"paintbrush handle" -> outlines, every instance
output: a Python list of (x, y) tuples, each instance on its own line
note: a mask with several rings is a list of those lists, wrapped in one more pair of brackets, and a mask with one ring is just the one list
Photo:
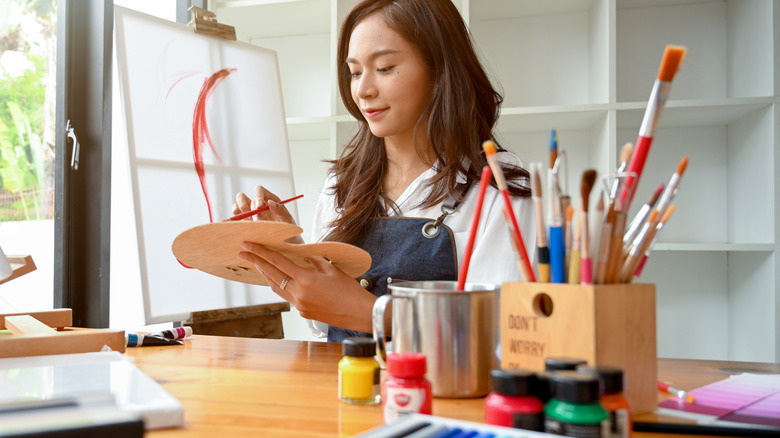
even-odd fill
[(590, 256), (590, 245), (589, 226), (588, 211), (582, 211), (579, 218), (580, 222), (579, 226), (580, 228), (581, 248), (579, 273), (580, 279), (582, 284), (592, 284), (592, 276), (593, 272), (592, 268), (592, 264)]
[(564, 241), (563, 230), (561, 226), (550, 227), (550, 261), (551, 279), (553, 283), (565, 283), (565, 245)]
[[(269, 210), (269, 208), (266, 204), (266, 206), (236, 215), (224, 220), (225, 221), (237, 221), (242, 220), (260, 213)], [(277, 203), (281, 205), (299, 199), (305, 195), (301, 194)]]
[(596, 275), (595, 282), (598, 284), (604, 284), (606, 280), (607, 267), (609, 258), (609, 254), (611, 246), (612, 226), (612, 222), (608, 222), (603, 225), (601, 235), (601, 241), (599, 245), (599, 249), (596, 270)]
[(573, 249), (570, 256), (568, 268), (568, 274), (567, 278), (569, 284), (579, 284), (581, 281), (581, 255), (579, 249)]
[(632, 250), (628, 257), (626, 259), (621, 269), (620, 276), (621, 281), (626, 282), (630, 282), (632, 278), (635, 274), (642, 260), (649, 245), (656, 233), (656, 227), (652, 226)]
[(491, 176), (491, 170), (489, 166), (484, 166), (481, 177), (477, 200), (474, 212), (468, 240), (464, 253), (464, 257), (462, 263), (459, 273), (458, 281), (456, 290), (461, 291), (464, 289), (466, 279), (470, 263), (470, 260), (474, 244), (480, 219), (483, 202), (487, 187), (489, 185)]
[(616, 211), (614, 218), (606, 276), (606, 283), (610, 284), (619, 282), (620, 278), (620, 267), (622, 266), (623, 258), (623, 242), (622, 237), (625, 229), (626, 213)]
[(535, 278), (521, 232), (514, 213), (508, 191), (503, 189), (501, 193), (504, 200), (504, 216), (509, 228), (517, 257), (520, 262), (520, 270), (524, 280), (528, 282), (536, 282)]
[(538, 282), (549, 283), (551, 278), (549, 250), (545, 245), (544, 247), (537, 247), (538, 267)]

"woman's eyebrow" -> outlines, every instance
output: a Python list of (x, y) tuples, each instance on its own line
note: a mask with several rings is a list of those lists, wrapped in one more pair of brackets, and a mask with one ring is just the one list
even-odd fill
[[(368, 61), (372, 61), (378, 57), (385, 55), (392, 54), (400, 53), (400, 50), (390, 49), (384, 49), (373, 52), (368, 58)], [(355, 64), (359, 63), (355, 58), (347, 57), (345, 61), (347, 63), (351, 63)]]

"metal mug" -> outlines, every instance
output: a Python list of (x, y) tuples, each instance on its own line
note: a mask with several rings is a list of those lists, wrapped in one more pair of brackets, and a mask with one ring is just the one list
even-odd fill
[(385, 350), (385, 311), (388, 303), (393, 300), (392, 319), (392, 336), (393, 352), (420, 352), (425, 354), (427, 359), (427, 378), (431, 381), (433, 396), (459, 398), (484, 396), (490, 392), (490, 371), (498, 367), (499, 327), (499, 299), (500, 285), (484, 283), (467, 283), (462, 291), (457, 291), (457, 283), (453, 281), (403, 281), (388, 284), (388, 294), (379, 297), (372, 308), (373, 334), (377, 344), (377, 358), (384, 368)]

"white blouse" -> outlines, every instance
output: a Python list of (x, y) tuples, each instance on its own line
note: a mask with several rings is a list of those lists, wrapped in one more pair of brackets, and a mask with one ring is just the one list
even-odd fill
[[(506, 282), (523, 281), (510, 237), (510, 229), (504, 220), (503, 211), (504, 201), (499, 191), (492, 187), (488, 187), (484, 198), (467, 277), (468, 282), (492, 283), (499, 284)], [(419, 204), (424, 200), (431, 191), (430, 180), (436, 173), (435, 165), (423, 173), (409, 185), (396, 202), (400, 210), (400, 216), (390, 210), (390, 216), (398, 216), (436, 219), (440, 216), (442, 203), (426, 208), (419, 208)], [(479, 181), (472, 186), (464, 200), (454, 213), (447, 216), (444, 223), (453, 231), (459, 266), (461, 266), (473, 219), (479, 188)], [(336, 210), (335, 198), (330, 189), (335, 183), (335, 177), (331, 173), (325, 182), (315, 210), (312, 231), (312, 242), (320, 241), (330, 232), (330, 224), (339, 216)], [(534, 209), (531, 198), (511, 197), (513, 208), (528, 256), (535, 265), (536, 228)], [(522, 161), (514, 154), (507, 152), (501, 152), (496, 155), (501, 162), (522, 167)], [(316, 322), (312, 328), (315, 336), (322, 337), (327, 336), (327, 325)]]

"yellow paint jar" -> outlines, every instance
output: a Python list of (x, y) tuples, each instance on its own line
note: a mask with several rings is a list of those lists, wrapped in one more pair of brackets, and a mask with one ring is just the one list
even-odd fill
[(354, 404), (378, 404), (380, 400), (380, 366), (374, 358), (376, 351), (376, 344), (372, 338), (347, 338), (342, 342), (343, 357), (338, 363), (339, 377), (339, 398), (344, 402)]

